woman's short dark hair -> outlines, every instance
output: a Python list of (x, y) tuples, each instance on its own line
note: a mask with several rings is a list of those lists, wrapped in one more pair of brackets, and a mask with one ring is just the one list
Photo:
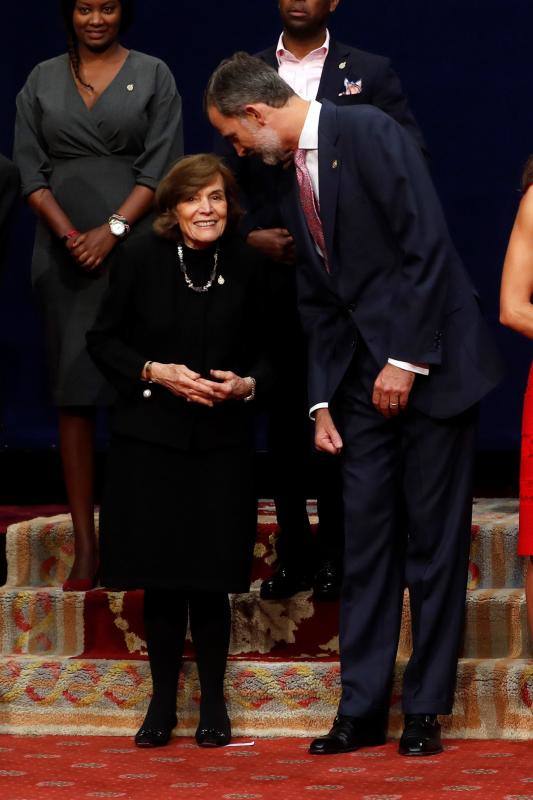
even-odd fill
[(220, 157), (214, 154), (198, 154), (186, 156), (177, 161), (160, 183), (155, 193), (155, 204), (157, 216), (153, 226), (156, 233), (161, 236), (172, 239), (179, 239), (181, 235), (176, 221), (175, 210), (176, 206), (215, 180), (218, 175), (222, 177), (224, 185), (228, 210), (227, 230), (235, 228), (243, 214), (239, 204), (237, 183), (233, 174)]
[[(73, 15), (77, 0), (60, 0), (60, 12), (68, 35), (75, 39), (75, 35), (73, 23)], [(134, 14), (134, 0), (119, 0), (121, 7), (121, 25), (120, 29), (121, 33), (129, 29), (133, 22)]]
[(525, 192), (532, 183), (533, 185), (533, 155), (528, 158), (528, 159), (524, 168), (522, 179), (522, 191)]

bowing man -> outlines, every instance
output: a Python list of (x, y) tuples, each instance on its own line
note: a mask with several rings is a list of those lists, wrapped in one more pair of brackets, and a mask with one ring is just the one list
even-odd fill
[[(309, 445), (309, 433), (306, 418), (306, 388), (305, 343), (297, 313), (294, 242), (281, 218), (277, 195), (281, 166), (267, 167), (259, 157), (239, 159), (227, 145), (222, 151), (238, 179), (246, 212), (239, 229), (247, 242), (269, 259), (269, 274), (279, 300), (272, 337), (277, 338), (277, 369), (285, 390), (274, 394), (269, 409), (269, 441), (274, 477), (274, 495), (279, 531), (276, 545), (278, 560), (276, 571), (261, 584), (261, 596), (265, 599), (285, 598), (312, 586), (314, 600), (334, 600), (338, 598), (342, 579), (343, 532), (341, 475), (338, 460), (322, 454), (315, 462), (319, 524), (316, 539), (312, 537), (306, 509), (306, 479)], [(279, 11), (283, 29), (277, 42), (256, 55), (276, 70), (296, 93), (308, 100), (327, 99), (340, 106), (376, 105), (399, 122), (426, 153), (424, 141), (397, 76), (389, 59), (339, 42), (327, 28), (340, 0), (279, 0)]]
[(464, 612), (470, 538), (473, 464), (478, 403), (500, 380), (501, 364), (480, 312), (478, 296), (454, 248), (424, 158), (411, 136), (388, 115), (373, 106), (343, 107), (299, 98), (271, 67), (243, 52), (219, 64), (206, 89), (206, 106), (211, 122), (240, 155), (256, 152), (268, 163), (293, 160), (280, 189), (283, 216), (297, 246), (299, 308), (308, 339), (310, 412), (315, 420), (315, 447), (342, 458), (345, 535), (344, 578), (341, 597), (340, 642), (342, 697), (331, 731), (312, 742), (310, 752), (322, 756), (385, 743), (390, 694), (401, 620), (404, 585), (409, 586), (414, 648), (403, 679), (404, 730), (399, 745), (403, 755), (431, 755), (442, 751), (438, 714), (451, 714)]

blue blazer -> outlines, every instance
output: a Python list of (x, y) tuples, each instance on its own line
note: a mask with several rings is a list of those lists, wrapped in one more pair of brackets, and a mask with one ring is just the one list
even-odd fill
[(417, 378), (410, 399), (412, 406), (433, 417), (446, 418), (459, 414), (477, 402), (498, 383), (502, 372), (500, 359), (480, 310), (479, 298), (450, 239), (443, 213), (420, 149), (397, 121), (373, 106), (339, 107), (323, 100), (319, 129), (319, 183), (321, 215), (331, 273), (327, 273), (310, 235), (300, 205), (294, 170), (288, 170), (281, 191), (281, 213), (296, 242), (299, 260), (297, 276), (300, 314), (309, 342), (309, 405), (331, 401), (347, 370), (360, 335), (381, 369), (389, 357), (404, 361), (429, 363), (430, 376)]

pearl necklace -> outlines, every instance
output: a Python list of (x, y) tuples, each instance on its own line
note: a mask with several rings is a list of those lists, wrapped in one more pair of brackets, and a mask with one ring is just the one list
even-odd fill
[[(198, 293), (206, 293), (211, 287), (215, 278), (217, 269), (219, 250), (218, 245), (215, 251), (213, 267), (208, 280), (204, 285), (200, 286), (195, 285), (189, 276), (185, 265), (183, 247), (181, 243), (177, 243), (177, 253), (179, 265), (186, 284), (189, 289)], [(221, 274), (218, 279), (218, 284), (223, 285), (225, 281)]]

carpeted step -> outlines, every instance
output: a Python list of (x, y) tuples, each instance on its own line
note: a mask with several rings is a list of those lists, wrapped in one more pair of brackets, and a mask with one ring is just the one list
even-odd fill
[(524, 559), (518, 558), (516, 554), (518, 534), (518, 500), (511, 498), (499, 499), (478, 499), (473, 502), (472, 540), (470, 556), (470, 574), (469, 589), (497, 588), (518, 588), (523, 586), (526, 564)]
[[(15, 586), (60, 586), (69, 574), (73, 557), (73, 538), (70, 516), (59, 515), (54, 517), (38, 518), (9, 526), (7, 534), (8, 584)], [(516, 556), (516, 546), (518, 522), (517, 501), (513, 499), (480, 499), (475, 502), (473, 512), (473, 538), (470, 568), (470, 588), (518, 588), (522, 586), (525, 566), (524, 561)], [(275, 543), (277, 528), (274, 504), (270, 501), (261, 501), (259, 506), (258, 535), (255, 552), (253, 580), (262, 579), (270, 575), (276, 560)], [(309, 507), (312, 525), (316, 527), (316, 503), (310, 502)]]
[[(93, 734), (120, 735), (134, 733), (143, 718), (151, 692), (148, 662), (74, 659), (49, 660), (32, 657), (0, 659), (0, 732), (27, 734)], [(226, 689), (235, 734), (247, 736), (307, 736), (327, 731), (336, 712), (339, 696), (339, 664), (329, 662), (277, 662), (233, 661), (228, 666)], [(528, 739), (533, 729), (533, 664), (524, 660), (464, 660), (460, 661), (455, 705), (452, 718), (444, 718), (445, 735), (463, 738)], [(198, 716), (198, 687), (194, 663), (186, 663), (179, 693), (178, 714), (180, 735), (194, 733)], [(398, 663), (392, 698), (390, 733), (397, 736), (401, 728), (400, 687), (404, 664)]]
[[(99, 590), (86, 593), (64, 593), (57, 589), (25, 589), (10, 588), (0, 590), (0, 654), (39, 654), (45, 656), (82, 655), (87, 658), (131, 659), (144, 657), (146, 653), (143, 623), (143, 593), (139, 591), (123, 593)], [(233, 619), (231, 654), (239, 658), (263, 660), (299, 660), (336, 658), (338, 654), (338, 605), (334, 603), (314, 603), (311, 592), (301, 593), (286, 601), (262, 601), (257, 590), (232, 597)], [(467, 594), (466, 625), (462, 655), (468, 658), (526, 658), (529, 651), (524, 591), (520, 589), (472, 590)], [(410, 617), (408, 599), (406, 594), (398, 657), (408, 657), (411, 650)]]
[(84, 623), (85, 599), (83, 593), (63, 593), (61, 589), (54, 588), (40, 589), (5, 589), (0, 589), (0, 655), (10, 654), (70, 656), (82, 655), (85, 643), (84, 631), (86, 627)]

